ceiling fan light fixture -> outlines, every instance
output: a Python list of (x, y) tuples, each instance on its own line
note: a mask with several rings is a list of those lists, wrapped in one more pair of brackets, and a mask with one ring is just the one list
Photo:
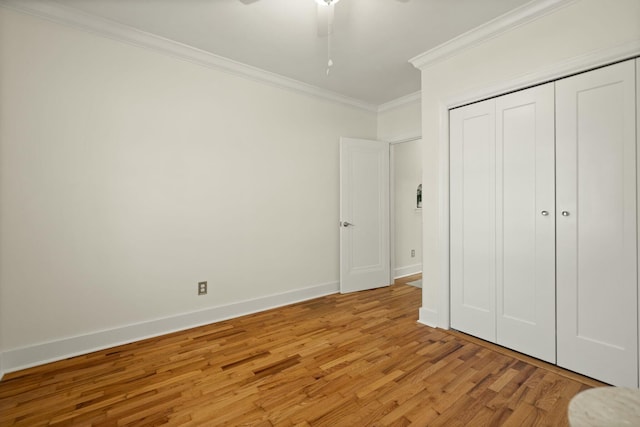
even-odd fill
[(315, 0), (316, 2), (317, 3), (322, 6), (330, 6), (335, 4), (339, 2), (339, 0)]

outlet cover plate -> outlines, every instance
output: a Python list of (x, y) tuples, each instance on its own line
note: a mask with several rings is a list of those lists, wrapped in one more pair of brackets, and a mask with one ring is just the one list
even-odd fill
[(198, 282), (198, 295), (206, 295), (207, 293), (207, 282), (205, 281), (201, 282)]

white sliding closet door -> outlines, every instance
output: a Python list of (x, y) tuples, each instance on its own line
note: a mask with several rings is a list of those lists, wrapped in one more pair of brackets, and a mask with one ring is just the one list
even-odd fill
[(554, 83), (550, 83), (496, 98), (496, 138), (497, 188), (496, 196), (497, 304), (497, 343), (552, 363), (556, 361), (555, 268), (555, 175)]
[(489, 100), (450, 111), (451, 140), (450, 149), (450, 216), (451, 232), (450, 236), (451, 264), (451, 327), (483, 339), (496, 342), (495, 282), (496, 277), (495, 246), (495, 196), (495, 100)]
[(635, 65), (633, 60), (557, 81), (556, 90), (557, 136), (557, 300), (558, 304), (557, 355), (558, 365), (618, 386), (638, 387), (637, 255), (636, 248), (636, 158)]

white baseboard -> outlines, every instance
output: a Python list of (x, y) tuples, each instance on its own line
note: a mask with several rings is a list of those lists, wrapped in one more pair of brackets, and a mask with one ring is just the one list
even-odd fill
[(395, 279), (404, 277), (420, 273), (422, 272), (422, 264), (420, 263), (402, 267), (398, 267), (394, 269), (394, 277)]
[(88, 334), (6, 351), (0, 354), (0, 367), (4, 373), (12, 372), (31, 367), (116, 346), (187, 329), (287, 305), (339, 292), (339, 282), (331, 282), (323, 284), (225, 305), (179, 315), (126, 326), (120, 328), (96, 332)]
[(419, 310), (419, 316), (418, 323), (420, 323), (434, 328), (438, 327), (438, 313), (434, 310), (421, 307)]
[(3, 354), (4, 353), (0, 352), (0, 379), (1, 381), (4, 375), (3, 355)]

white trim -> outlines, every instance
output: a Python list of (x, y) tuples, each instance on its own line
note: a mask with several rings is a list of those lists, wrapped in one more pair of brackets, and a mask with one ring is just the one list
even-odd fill
[(392, 146), (392, 143), (389, 143), (389, 234), (390, 252), (389, 250), (390, 258), (389, 283), (394, 284), (396, 265), (396, 243), (395, 222), (396, 218), (395, 209), (396, 205), (395, 198), (396, 197), (395, 190), (396, 171), (395, 170), (395, 151)]
[(21, 348), (5, 351), (0, 357), (4, 359), (3, 367), (5, 372), (11, 372), (108, 348), (220, 321), (316, 298), (337, 293), (339, 289), (339, 282), (327, 283), (258, 298), (165, 318), (129, 325), (124, 327), (87, 334)]
[(440, 205), (438, 234), (441, 277), (438, 290), (440, 296), (437, 311), (421, 308), (420, 317), (427, 325), (440, 327), (446, 329), (450, 329), (450, 283), (449, 270), (450, 262), (449, 243), (449, 113), (449, 109), (462, 105), (550, 81), (557, 80), (564, 77), (608, 64), (635, 57), (640, 55), (640, 40), (612, 47), (598, 50), (574, 57), (551, 66), (542, 68), (529, 74), (511, 79), (491, 87), (471, 91), (445, 99), (440, 101), (439, 110), (440, 121), (439, 128), (439, 201)]
[[(450, 328), (450, 217), (449, 170), (450, 163), (449, 138), (449, 108), (444, 104), (440, 103), (439, 108), (439, 124), (440, 128), (439, 133), (440, 137), (439, 144), (439, 169), (438, 173), (439, 187), (439, 210), (438, 215), (439, 219), (438, 238), (441, 257), (440, 262), (441, 285), (439, 291), (438, 309), (435, 313), (437, 317), (437, 325), (442, 328), (446, 329)], [(442, 283), (446, 283), (446, 289), (442, 288)]]
[(416, 103), (421, 101), (421, 91), (416, 91), (416, 92), (409, 94), (393, 100), (385, 103), (378, 106), (377, 111), (379, 113), (394, 109), (412, 103)]
[(209, 68), (220, 70), (236, 75), (316, 97), (373, 112), (378, 112), (378, 106), (270, 72), (248, 65), (184, 44), (133, 28), (129, 26), (82, 12), (78, 10), (48, 1), (40, 0), (21, 1), (17, 0), (0, 0), (0, 6), (58, 23), (101, 36), (151, 50)]
[(508, 31), (540, 18), (558, 9), (569, 5), (578, 0), (535, 0), (504, 14), (490, 21), (460, 35), (444, 43), (409, 60), (411, 64), (420, 69), (427, 67), (456, 55), (464, 50), (472, 48), (488, 40)]
[(422, 273), (422, 263), (418, 263), (411, 265), (402, 267), (398, 267), (394, 269), (394, 279), (398, 279), (403, 277), (410, 276), (416, 274)]
[(387, 142), (391, 145), (394, 145), (402, 143), (415, 141), (421, 139), (421, 135), (417, 135), (413, 133), (407, 133), (406, 135), (400, 136), (397, 137)]
[[(640, 146), (640, 58), (636, 58), (635, 62), (636, 72), (636, 165), (640, 165)], [(637, 196), (636, 200), (637, 220), (636, 224), (640, 224), (640, 201)], [(636, 173), (636, 191), (640, 191), (640, 173)], [(640, 386), (640, 357), (638, 357), (638, 381)], [(638, 265), (640, 265), (640, 252), (639, 248), (636, 248)], [(637, 301), (638, 306), (640, 309), (640, 292), (638, 292)], [(638, 316), (637, 323), (638, 331), (640, 331), (640, 316)], [(638, 345), (637, 354), (640, 354), (640, 339)], [(640, 237), (639, 234), (639, 230), (636, 230), (636, 238)], [(640, 287), (640, 275), (638, 275), (637, 280)]]
[(0, 379), (1, 381), (3, 377), (5, 372), (4, 371), (3, 357), (3, 353), (1, 351), (0, 354)]
[(424, 308), (419, 308), (419, 316), (418, 323), (420, 323), (430, 327), (437, 328), (438, 326), (438, 314), (436, 311)]

